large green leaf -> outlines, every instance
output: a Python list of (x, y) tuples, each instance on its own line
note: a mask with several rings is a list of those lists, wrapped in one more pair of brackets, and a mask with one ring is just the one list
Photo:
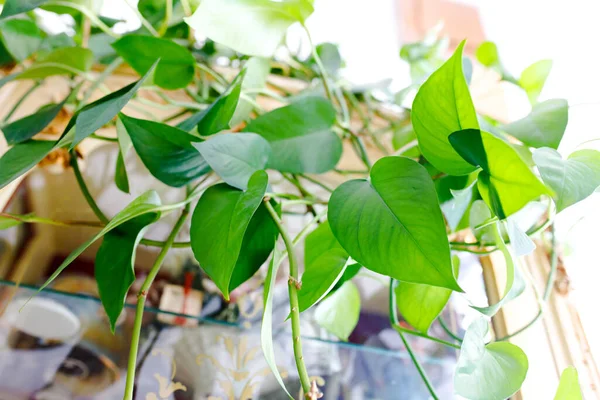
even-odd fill
[(411, 159), (400, 157), (386, 157), (379, 160), (371, 170), (370, 180), (362, 179), (348, 181), (337, 188), (330, 198), (328, 214), (330, 226), (336, 238), (353, 259), (367, 268), (402, 281), (426, 284), (461, 291), (453, 275), (449, 247), (444, 220), (438, 203), (434, 185), (425, 168)]
[(544, 185), (533, 173), (513, 148), (506, 142), (487, 132), (471, 129), (454, 132), (449, 138), (455, 150), (466, 160), (474, 166), (483, 168), (478, 177), (478, 189), (483, 199), (499, 218), (503, 219), (519, 210), (531, 201), (545, 194), (551, 194)]
[(583, 398), (579, 384), (578, 375), (577, 370), (573, 366), (569, 366), (563, 370), (561, 375), (559, 384), (554, 400), (583, 400)]
[(199, 200), (192, 217), (191, 236), (192, 250), (202, 269), (210, 276), (227, 300), (231, 291), (253, 275), (268, 257), (274, 247), (278, 231), (262, 201), (268, 185), (268, 175), (263, 171), (258, 171), (249, 179), (247, 191), (241, 191), (223, 183), (210, 187)]
[[(245, 74), (241, 88), (242, 92), (261, 89), (265, 86), (269, 74), (271, 69), (271, 64), (270, 59), (259, 57), (251, 57), (244, 66)], [(231, 126), (235, 126), (247, 119), (254, 107), (254, 106), (250, 100), (254, 101), (257, 97), (257, 93), (250, 93), (239, 99), (237, 106), (230, 122)]]
[(264, 57), (271, 57), (282, 40), (289, 26), (296, 22), (303, 23), (313, 12), (312, 2), (308, 0), (285, 0), (281, 1), (265, 0), (203, 0), (193, 15), (185, 20), (192, 28), (205, 35), (211, 39), (241, 53)]
[(264, 170), (268, 162), (271, 151), (269, 143), (259, 135), (251, 133), (242, 133), (240, 134), (229, 133), (217, 135), (206, 141), (194, 144), (194, 146), (214, 171), (228, 184), (242, 190), (247, 188), (248, 180), (256, 171)]
[(9, 149), (0, 159), (0, 189), (32, 168), (42, 160), (46, 155), (50, 153), (55, 146), (55, 141), (47, 141), (29, 140), (18, 144)]
[[(445, 307), (450, 297), (452, 291), (448, 289), (427, 285), (404, 282), (399, 282), (395, 289), (396, 293), (396, 300), (399, 311), (407, 322), (416, 329), (426, 334), (431, 325)], [(460, 263), (458, 256), (454, 255), (452, 259), (455, 277), (458, 277), (458, 271)]]
[(302, 289), (298, 292), (299, 306), (299, 311), (302, 312), (310, 308), (329, 293), (344, 274), (349, 258), (348, 254), (337, 241), (333, 235), (327, 220), (307, 236), (305, 243), (305, 269), (301, 279), (302, 283)]
[(349, 336), (357, 325), (360, 313), (360, 294), (357, 288), (352, 282), (348, 281), (337, 290), (321, 301), (315, 310), (314, 316), (317, 323), (331, 333), (341, 340), (347, 341)]
[(572, 153), (565, 161), (557, 151), (549, 148), (542, 148), (535, 151), (533, 157), (542, 178), (545, 183), (553, 189), (557, 212), (559, 212), (572, 205), (590, 196), (600, 185), (600, 151), (588, 149), (580, 150)]
[(123, 309), (128, 291), (135, 280), (135, 272), (134, 272), (136, 249), (149, 225), (155, 222), (160, 217), (160, 213), (148, 213), (128, 221), (117, 228), (105, 234), (101, 245), (95, 258), (95, 278), (98, 286), (99, 296), (110, 322), (112, 331), (114, 331), (117, 320)]
[(11, 145), (25, 141), (30, 139), (41, 131), (50, 124), (62, 109), (69, 98), (68, 97), (58, 104), (50, 104), (43, 107), (35, 113), (20, 119), (4, 125), (1, 129), (8, 144)]
[(476, 168), (464, 160), (453, 148), (448, 140), (448, 136), (454, 132), (470, 128), (475, 129), (479, 128), (477, 117), (463, 72), (462, 53), (465, 41), (463, 41), (458, 47), (453, 56), (435, 72), (430, 77), (420, 88), (414, 101), (411, 116), (414, 129), (418, 139), (420, 149), (427, 160), (438, 169), (451, 175), (465, 175), (473, 172)]
[(305, 97), (287, 106), (274, 110), (251, 121), (244, 131), (258, 133), (270, 142), (272, 149), (272, 155), (269, 161), (269, 167), (283, 172), (298, 173), (323, 173), (332, 169), (337, 165), (342, 153), (342, 143), (340, 139), (331, 129), (336, 117), (335, 110), (329, 101), (319, 97)]
[(193, 80), (195, 60), (191, 53), (184, 47), (168, 39), (164, 39), (150, 36), (134, 35), (126, 35), (112, 44), (119, 55), (141, 75), (146, 74), (156, 61), (159, 60), (154, 75), (154, 82), (160, 87), (171, 90), (185, 87)]
[(200, 139), (177, 128), (158, 122), (133, 118), (120, 113), (119, 117), (130, 137), (137, 154), (153, 176), (169, 186), (180, 187), (189, 183), (209, 171), (209, 166), (199, 152), (194, 148), (193, 143)]
[(72, 148), (113, 119), (125, 106), (134, 95), (144, 82), (153, 72), (156, 63), (141, 79), (107, 95), (94, 102), (87, 105), (77, 112), (68, 125), (66, 131), (68, 131), (75, 121), (76, 128), (75, 137), (71, 147)]
[(9, 52), (16, 60), (20, 61), (24, 60), (37, 51), (43, 41), (42, 34), (35, 22), (27, 19), (11, 19), (0, 23), (0, 30), (3, 42)]
[(557, 149), (565, 132), (568, 121), (568, 102), (563, 99), (552, 99), (534, 105), (530, 114), (519, 120), (504, 126), (502, 129), (525, 144), (531, 147), (549, 147)]
[(48, 2), (48, 0), (6, 0), (2, 9), (2, 13), (0, 15), (0, 20), (16, 15), (26, 12), (30, 11)]
[(129, 193), (130, 189), (129, 180), (126, 168), (125, 161), (127, 155), (132, 146), (132, 142), (122, 121), (119, 117), (116, 123), (117, 141), (118, 139), (119, 151), (117, 157), (115, 172), (115, 183), (118, 188), (125, 193)]
[(62, 75), (81, 74), (87, 71), (91, 68), (93, 61), (93, 53), (89, 49), (78, 47), (68, 47), (54, 50), (45, 56), (41, 57), (28, 68), (16, 77), (18, 79), (41, 79), (55, 75)]
[(205, 110), (197, 114), (196, 121), (198, 133), (203, 136), (208, 136), (230, 128), (230, 122), (234, 114), (237, 107), (246, 70), (242, 70), (225, 91), (218, 97), (216, 101)]
[(521, 75), (519, 81), (520, 86), (525, 90), (530, 100), (531, 104), (535, 104), (543, 88), (547, 78), (552, 68), (553, 60), (541, 60), (531, 65), (524, 70)]
[(454, 387), (457, 394), (471, 400), (503, 400), (510, 397), (519, 390), (526, 376), (528, 368), (527, 355), (517, 346), (507, 342), (496, 342), (485, 345), (489, 329), (487, 320), (481, 318), (474, 321), (468, 329), (464, 338), (454, 377)]

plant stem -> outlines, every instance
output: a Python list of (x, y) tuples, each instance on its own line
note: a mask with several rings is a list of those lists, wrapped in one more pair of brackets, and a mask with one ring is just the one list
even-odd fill
[(109, 220), (104, 213), (100, 209), (90, 193), (79, 168), (77, 156), (75, 152), (71, 150), (70, 157), (71, 155), (70, 163), (73, 169), (76, 179), (81, 191), (90, 207), (94, 213), (97, 217), (102, 223), (107, 224)]
[[(162, 241), (153, 240), (149, 239), (142, 239), (139, 243), (148, 246), (159, 247), (163, 247), (166, 243)], [(191, 242), (187, 241), (185, 242), (174, 242), (171, 247), (174, 248), (186, 248), (191, 247)]]
[(319, 70), (324, 88), (327, 96), (330, 101), (335, 105), (335, 100), (332, 92), (328, 82), (328, 75), (326, 70), (319, 56), (313, 43), (312, 38), (308, 29), (304, 24), (303, 26), (305, 31), (307, 35), (311, 49), (312, 55)]
[(77, 226), (100, 227), (104, 226), (101, 222), (83, 221), (59, 221), (46, 218), (38, 217), (31, 215), (19, 215), (7, 213), (0, 213), (0, 217), (8, 218), (17, 221), (24, 223), (37, 223), (55, 226), (68, 227)]
[(434, 400), (439, 400), (439, 399), (426, 373), (414, 353), (410, 345), (404, 335), (402, 330), (397, 330), (400, 326), (396, 312), (396, 306), (395, 291), (396, 281), (392, 278), (390, 278), (389, 293), (389, 316), (391, 325), (396, 329), (409, 355), (428, 390)]
[(450, 329), (447, 324), (441, 316), (438, 316), (438, 321), (443, 330), (452, 338), (460, 343), (462, 343), (463, 340)]
[[(84, 6), (70, 1), (52, 0), (47, 3), (47, 5), (51, 5), (67, 7), (78, 11), (85, 15), (87, 18), (106, 34), (114, 38), (118, 39), (119, 35), (113, 32), (109, 26), (104, 23), (95, 15), (93, 11), (88, 8)], [(137, 11), (137, 7), (135, 10)]]
[(108, 137), (95, 134), (92, 134), (88, 137), (91, 138), (104, 141), (113, 142), (118, 142), (118, 139), (116, 138)]
[(440, 344), (457, 349), (460, 349), (460, 346), (455, 344), (423, 333), (413, 330), (407, 329), (397, 324), (392, 326), (396, 331), (403, 333), (409, 334), (415, 336), (421, 337)]
[(311, 176), (303, 174), (300, 174), (299, 176), (308, 181), (320, 187), (326, 191), (330, 193), (334, 192), (332, 191), (334, 190), (316, 179), (311, 177)]
[(128, 0), (125, 0), (125, 2), (135, 14), (139, 19), (141, 23), (152, 35), (156, 37), (159, 36), (158, 33), (150, 23), (150, 22), (146, 20), (144, 16), (141, 13), (136, 6), (130, 4)]
[(183, 210), (181, 215), (177, 221), (164, 245), (154, 263), (141, 287), (138, 297), (135, 317), (131, 340), (131, 344), (127, 372), (125, 392), (124, 400), (132, 400), (134, 391), (135, 375), (137, 360), (137, 356), (146, 296), (154, 280), (157, 275), (168, 252), (171, 248), (177, 234), (183, 225), (189, 213), (189, 202)]
[(173, 11), (173, 0), (166, 0), (165, 11), (165, 17), (158, 32), (159, 36), (164, 36), (169, 27), (169, 23), (172, 17)]
[(300, 318), (298, 296), (296, 284), (298, 283), (298, 270), (294, 248), (294, 244), (282, 223), (277, 213), (268, 199), (265, 199), (264, 204), (270, 214), (280, 233), (284, 241), (286, 249), (288, 253), (289, 261), (290, 278), (288, 283), (290, 303), (290, 307), (293, 341), (293, 346), (296, 364), (300, 380), (304, 393), (309, 393), (310, 389), (310, 381), (303, 357), (300, 330)]
[(36, 81), (23, 95), (15, 104), (6, 115), (3, 119), (2, 122), (4, 123), (8, 121), (22, 104), (27, 98), (30, 95), (41, 85), (42, 81)]

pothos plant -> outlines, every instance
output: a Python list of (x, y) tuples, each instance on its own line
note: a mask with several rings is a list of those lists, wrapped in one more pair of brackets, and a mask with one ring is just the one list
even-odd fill
[[(536, 247), (529, 237), (551, 231), (554, 215), (591, 194), (600, 184), (600, 152), (580, 149), (564, 159), (557, 151), (567, 125), (569, 105), (562, 99), (537, 102), (552, 62), (536, 62), (515, 79), (503, 66), (494, 43), (484, 42), (475, 53), (480, 64), (497, 71), (500, 78), (525, 90), (532, 104), (531, 114), (508, 125), (477, 113), (468, 90), (472, 64), (463, 54), (464, 41), (444, 63), (446, 41), (434, 37), (403, 47), (401, 57), (411, 65), (412, 85), (394, 95), (403, 113), (381, 113), (381, 105), (394, 98), (374, 97), (369, 90), (354, 88), (338, 75), (343, 62), (334, 44), (311, 45), (311, 56), (303, 59), (292, 51), (272, 59), (292, 23), (303, 25), (313, 11), (312, 0), (141, 0), (135, 10), (143, 24), (138, 31), (119, 34), (111, 28), (117, 21), (97, 15), (97, 2), (66, 0), (5, 0), (0, 19), (2, 63), (19, 66), (1, 81), (34, 80), (37, 84), (18, 101), (1, 126), (10, 148), (0, 159), (0, 189), (28, 171), (54, 150), (68, 149), (71, 166), (81, 190), (98, 219), (102, 229), (67, 257), (40, 290), (46, 287), (93, 242), (102, 241), (95, 262), (95, 274), (102, 302), (113, 329), (134, 279), (135, 250), (140, 244), (161, 249), (138, 295), (124, 399), (133, 397), (138, 346), (146, 295), (171, 247), (191, 247), (199, 265), (228, 300), (231, 292), (250, 278), (268, 261), (261, 340), (265, 358), (284, 391), (288, 392), (276, 366), (271, 334), (272, 290), (280, 265), (287, 257), (290, 316), (297, 373), (307, 399), (321, 396), (303, 362), (300, 314), (314, 306), (316, 320), (332, 333), (345, 340), (358, 321), (359, 295), (352, 279), (362, 267), (389, 278), (389, 318), (433, 398), (439, 398), (405, 336), (416, 335), (460, 351), (454, 379), (456, 393), (470, 399), (506, 399), (518, 390), (526, 377), (529, 362), (522, 349), (506, 341), (536, 322), (544, 310), (522, 330), (489, 342), (489, 319), (507, 302), (519, 296), (526, 286), (514, 260)], [(78, 168), (77, 145), (91, 139), (118, 143), (115, 183), (123, 192), (130, 192), (124, 157), (133, 150), (156, 179), (171, 187), (187, 187), (187, 197), (177, 204), (163, 204), (156, 191), (145, 192), (109, 219), (95, 203)], [(472, 304), (481, 315), (461, 337), (449, 330), (450, 342), (427, 333), (446, 305), (452, 292), (464, 293), (457, 280), (460, 270), (455, 252), (478, 253), (502, 252), (506, 260), (506, 286), (501, 300), (494, 304)], [(10, 120), (17, 106), (49, 76), (64, 76), (71, 86), (71, 93), (58, 104), (49, 104), (25, 118)], [(51, 35), (41, 30), (35, 8), (73, 16), (73, 34)], [(125, 63), (142, 76), (139, 80), (90, 103), (90, 97), (96, 90), (107, 90), (103, 82)], [(126, 105), (133, 107), (138, 102), (151, 107), (179, 107), (183, 111), (165, 120), (135, 118), (121, 112)], [(292, 205), (304, 205), (312, 220), (293, 239), (281, 218)], [(268, 74), (280, 74), (307, 81), (307, 90), (297, 94), (266, 88)], [(147, 228), (168, 213), (180, 214), (165, 242), (143, 238)], [(72, 117), (58, 140), (34, 138), (64, 109), (72, 110)], [(557, 399), (581, 398), (574, 369), (563, 373)], [(1, 227), (22, 223), (58, 223), (31, 215), (1, 214)], [(351, 172), (335, 169), (344, 152), (355, 152), (365, 167)], [(297, 193), (280, 192), (269, 183), (268, 169), (296, 187)], [(524, 227), (520, 217), (534, 204), (544, 207), (544, 217)], [(357, 177), (331, 189), (319, 176), (328, 172)], [(214, 67), (216, 58), (241, 70), (230, 82)], [(273, 97), (283, 105), (267, 113), (256, 101), (256, 95)], [(558, 256), (552, 246), (552, 268), (541, 301), (549, 300)], [(190, 241), (177, 242), (175, 238), (191, 214)], [(455, 232), (470, 228), (476, 240), (454, 242)], [(300, 276), (296, 246), (305, 241), (304, 273)], [(139, 96), (139, 89), (155, 91), (163, 102), (158, 104)], [(116, 137), (101, 136), (95, 132), (108, 125), (116, 125)], [(186, 102), (173, 99), (171, 90), (184, 89), (190, 100)], [(375, 131), (371, 123), (375, 116), (387, 119), (388, 125)], [(208, 187), (201, 184), (208, 175), (217, 175), (220, 181)], [(376, 146), (384, 156), (375, 161), (366, 146)], [(105, 64), (102, 74), (89, 73), (93, 64)], [(319, 197), (309, 189), (317, 186), (330, 195)], [(409, 91), (418, 91), (410, 107), (406, 107)], [(399, 325), (398, 310), (412, 330)], [(202, 42), (195, 40), (195, 30), (208, 38)], [(285, 250), (276, 247), (281, 237)], [(363, 124), (351, 124), (356, 116)]]

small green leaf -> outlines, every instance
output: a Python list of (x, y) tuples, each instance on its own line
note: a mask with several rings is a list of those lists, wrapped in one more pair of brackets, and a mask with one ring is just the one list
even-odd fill
[(327, 73), (330, 77), (334, 77), (338, 76), (339, 71), (343, 65), (343, 61), (340, 54), (338, 47), (334, 44), (330, 43), (322, 43), (317, 45), (315, 50), (320, 58), (323, 65)]
[(474, 187), (476, 183), (476, 179), (470, 178), (472, 181), (466, 188), (457, 190), (450, 189), (453, 199), (442, 204), (441, 209), (452, 232), (454, 232), (468, 226), (466, 218), (474, 196)]
[(0, 23), (0, 30), (2, 34), (2, 41), (11, 55), (18, 61), (23, 61), (38, 50), (43, 40), (41, 32), (35, 22), (25, 19), (10, 19)]
[(30, 139), (40, 132), (50, 124), (62, 109), (66, 103), (69, 97), (68, 97), (58, 104), (50, 104), (41, 108), (38, 112), (15, 121), (9, 123), (1, 128), (7, 142), (10, 145), (23, 142)]
[(247, 191), (241, 191), (223, 183), (213, 186), (206, 190), (198, 202), (192, 217), (191, 236), (192, 250), (201, 267), (210, 276), (228, 301), (230, 292), (253, 275), (269, 256), (273, 249), (278, 232), (275, 225), (262, 202), (268, 183), (268, 175), (263, 171), (258, 171), (249, 179)]
[(115, 117), (121, 111), (142, 85), (148, 76), (152, 74), (155, 64), (141, 79), (118, 90), (109, 94), (94, 102), (87, 105), (77, 112), (70, 121), (65, 131), (67, 131), (73, 126), (74, 120), (76, 127), (75, 137), (71, 147), (72, 149), (79, 143), (97, 130), (101, 128)]
[(454, 132), (466, 129), (478, 129), (479, 125), (468, 87), (463, 74), (462, 52), (465, 42), (463, 41), (458, 47), (453, 56), (435, 72), (428, 79), (421, 87), (415, 98), (411, 115), (413, 126), (419, 142), (419, 147), (426, 159), (438, 169), (451, 175), (465, 175), (473, 172), (476, 168), (464, 160), (455, 150), (448, 141), (448, 136)]
[(251, 133), (242, 133), (240, 134), (228, 133), (214, 136), (210, 139), (199, 143), (195, 143), (194, 146), (214, 171), (228, 184), (241, 190), (245, 190), (249, 179), (256, 171), (264, 170), (268, 162), (271, 151), (269, 143), (259, 135)]
[(362, 179), (352, 180), (344, 183), (335, 190), (330, 198), (328, 214), (331, 229), (338, 241), (354, 260), (367, 268), (379, 273), (403, 281), (426, 284), (461, 291), (453, 275), (449, 247), (444, 220), (438, 203), (434, 185), (425, 168), (411, 159), (400, 157), (386, 157), (379, 160), (371, 169), (370, 180)]
[(185, 87), (193, 80), (195, 60), (191, 53), (184, 47), (168, 39), (159, 38), (150, 36), (134, 35), (126, 35), (112, 44), (113, 47), (122, 58), (137, 72), (141, 75), (146, 74), (158, 59), (153, 81), (160, 87), (171, 90)]
[[(446, 305), (451, 295), (452, 291), (448, 289), (426, 285), (403, 282), (399, 282), (397, 287), (395, 288), (396, 294), (397, 307), (404, 318), (408, 323), (416, 329), (424, 333), (427, 333), (432, 323), (439, 315)], [(452, 260), (455, 276), (458, 277), (458, 273), (460, 262), (459, 256), (453, 255)]]
[(595, 150), (587, 149), (577, 151), (572, 153), (565, 161), (557, 151), (549, 148), (542, 148), (535, 151), (533, 157), (543, 180), (555, 192), (554, 199), (556, 204), (557, 212), (561, 211), (591, 195), (600, 185), (600, 152)]
[(513, 250), (515, 257), (518, 257), (530, 254), (536, 249), (536, 246), (532, 239), (523, 231), (513, 219), (509, 217), (507, 220), (506, 231), (510, 241), (510, 245)]
[(8, 150), (0, 159), (0, 189), (4, 187), (17, 178), (28, 171), (36, 165), (54, 149), (55, 145), (55, 141), (46, 141), (30, 140), (25, 142), (17, 144)]
[(272, 155), (269, 161), (269, 167), (282, 172), (299, 173), (324, 173), (334, 168), (341, 157), (342, 151), (342, 143), (340, 139), (331, 129), (335, 121), (336, 115), (335, 110), (329, 101), (319, 97), (307, 97), (298, 100), (287, 106), (276, 109), (251, 121), (244, 131), (258, 133), (270, 142), (272, 149)]
[(169, 186), (180, 187), (209, 172), (209, 166), (199, 152), (194, 148), (193, 143), (199, 141), (200, 139), (172, 126), (157, 122), (133, 118), (120, 113), (119, 118), (122, 122), (138, 155), (153, 176)]
[(118, 188), (125, 193), (130, 193), (130, 188), (128, 176), (125, 164), (125, 160), (128, 153), (132, 146), (131, 140), (127, 133), (127, 131), (120, 118), (118, 118), (116, 124), (116, 128), (119, 150), (116, 163), (115, 176), (115, 183)]
[(525, 144), (531, 147), (549, 147), (557, 149), (565, 132), (568, 121), (568, 102), (563, 99), (552, 99), (537, 104), (533, 106), (531, 113), (524, 118), (504, 126), (501, 128), (507, 133), (515, 137)]
[(553, 63), (552, 60), (541, 60), (529, 66), (523, 71), (519, 80), (519, 84), (526, 92), (532, 105), (535, 104), (543, 88), (547, 78), (552, 68)]
[(464, 338), (454, 377), (454, 386), (457, 394), (471, 400), (503, 400), (509, 398), (519, 390), (526, 376), (528, 368), (527, 355), (517, 346), (507, 342), (498, 342), (485, 344), (489, 329), (488, 323), (483, 317), (474, 321), (468, 329)]
[(0, 20), (23, 13), (27, 12), (39, 7), (44, 4), (48, 2), (48, 0), (6, 0), (2, 9), (2, 13), (0, 15)]
[(91, 68), (93, 61), (93, 54), (89, 49), (78, 47), (70, 47), (66, 48), (60, 48), (53, 51), (45, 56), (38, 59), (28, 68), (17, 76), (16, 79), (41, 79), (55, 75), (62, 75), (81, 74), (87, 71)]
[(581, 389), (579, 383), (577, 370), (573, 366), (569, 366), (563, 370), (561, 375), (559, 384), (554, 400), (583, 400)]
[[(270, 59), (259, 57), (251, 57), (244, 66), (244, 70), (246, 71), (242, 84), (241, 89), (242, 92), (253, 91), (264, 88), (271, 69), (271, 64)], [(244, 97), (240, 98), (234, 113), (231, 118), (230, 125), (235, 126), (247, 119), (254, 107), (253, 103), (249, 99), (253, 101), (257, 98), (257, 93), (246, 93)]]
[(478, 176), (478, 189), (483, 199), (500, 219), (504, 219), (519, 210), (532, 200), (550, 192), (534, 174), (511, 146), (504, 141), (487, 132), (471, 129), (454, 132), (449, 138), (450, 142), (456, 151), (466, 160), (474, 166), (478, 166), (483, 169)]
[(301, 278), (302, 284), (302, 288), (298, 293), (299, 307), (299, 311), (302, 312), (308, 309), (322, 299), (332, 290), (339, 280), (344, 274), (349, 257), (348, 253), (342, 248), (333, 235), (327, 221), (319, 225), (320, 226), (308, 235), (305, 242), (305, 270)]
[(135, 280), (135, 272), (134, 272), (136, 249), (149, 225), (157, 221), (160, 216), (160, 213), (149, 213), (135, 218), (125, 223), (104, 235), (102, 243), (95, 258), (95, 276), (98, 286), (99, 296), (110, 322), (113, 334), (117, 320), (123, 309), (128, 291)]
[(289, 26), (296, 22), (303, 22), (313, 13), (313, 7), (311, 2), (307, 0), (285, 0), (281, 1), (265, 0), (203, 0), (193, 15), (185, 20), (191, 27), (216, 42), (224, 45), (238, 52), (245, 54), (270, 58), (282, 40)]
[(490, 41), (485, 41), (479, 45), (476, 51), (476, 57), (479, 62), (484, 66), (491, 67), (499, 65), (500, 61), (498, 51), (496, 44)]
[(354, 284), (348, 281), (342, 285), (339, 289), (331, 294), (318, 304), (315, 310), (314, 316), (317, 323), (322, 327), (343, 341), (347, 341), (349, 336), (357, 325), (360, 313), (360, 293)]

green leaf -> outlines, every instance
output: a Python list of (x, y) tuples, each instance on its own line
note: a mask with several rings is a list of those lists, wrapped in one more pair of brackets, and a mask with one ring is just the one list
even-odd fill
[(23, 13), (30, 11), (48, 2), (48, 0), (6, 0), (2, 9), (2, 13), (0, 15), (0, 20)]
[(296, 22), (303, 22), (313, 13), (313, 7), (311, 2), (307, 0), (285, 0), (281, 1), (263, 0), (203, 0), (193, 15), (185, 20), (191, 27), (216, 42), (224, 45), (238, 52), (245, 54), (270, 58), (282, 40), (289, 26)]
[(348, 253), (342, 248), (333, 235), (327, 221), (319, 225), (320, 226), (308, 235), (305, 242), (305, 270), (301, 278), (302, 284), (302, 288), (298, 293), (299, 307), (299, 311), (302, 312), (308, 309), (325, 297), (334, 287), (345, 272), (349, 257)]
[(0, 24), (0, 30), (2, 34), (2, 41), (11, 55), (18, 61), (23, 61), (38, 50), (43, 40), (41, 32), (34, 21), (23, 19), (12, 19), (4, 21)]
[(93, 61), (93, 53), (88, 49), (77, 47), (70, 47), (66, 48), (60, 48), (53, 51), (45, 56), (38, 59), (28, 68), (16, 77), (18, 79), (41, 79), (55, 75), (62, 75), (81, 74), (87, 71), (91, 68)]
[(218, 97), (216, 101), (205, 110), (198, 114), (196, 119), (198, 133), (203, 136), (208, 136), (230, 128), (230, 122), (234, 114), (237, 107), (245, 74), (245, 70), (242, 70), (226, 90)]
[(577, 370), (573, 366), (569, 366), (563, 370), (561, 375), (559, 384), (554, 400), (583, 400), (583, 398), (579, 384), (578, 375)]
[(450, 142), (456, 151), (466, 160), (474, 166), (483, 168), (478, 177), (478, 189), (483, 199), (500, 219), (504, 219), (522, 208), (528, 203), (544, 194), (550, 194), (548, 190), (533, 173), (513, 148), (509, 144), (489, 133), (473, 129), (454, 132), (449, 138)]
[(146, 74), (158, 59), (153, 81), (160, 87), (171, 90), (185, 87), (193, 80), (195, 60), (191, 53), (184, 47), (168, 39), (164, 39), (150, 36), (134, 35), (126, 35), (112, 44), (113, 47), (122, 58), (137, 72), (141, 75)]
[(264, 170), (268, 162), (271, 151), (269, 143), (259, 135), (251, 133), (242, 133), (240, 134), (228, 133), (217, 135), (206, 141), (194, 144), (194, 146), (214, 171), (228, 184), (239, 189), (244, 190), (247, 188), (248, 180), (256, 171)]
[(371, 169), (370, 180), (362, 179), (352, 180), (344, 183), (335, 190), (330, 198), (328, 216), (332, 231), (339, 242), (352, 258), (365, 267), (379, 273), (403, 281), (426, 284), (461, 291), (453, 275), (449, 247), (444, 220), (438, 203), (434, 185), (425, 168), (411, 159), (400, 157), (386, 157), (379, 160)]
[(342, 143), (340, 139), (331, 129), (336, 117), (335, 110), (329, 101), (319, 97), (307, 97), (298, 100), (287, 106), (276, 109), (251, 121), (245, 131), (259, 134), (268, 140), (272, 148), (272, 155), (269, 161), (269, 167), (282, 172), (299, 173), (324, 173), (334, 168), (341, 157), (342, 151)]
[(496, 44), (490, 41), (485, 41), (477, 48), (476, 53), (476, 57), (479, 62), (484, 66), (491, 67), (499, 65), (500, 61), (498, 51)]
[(463, 41), (458, 47), (453, 56), (435, 72), (431, 76), (421, 87), (414, 100), (411, 114), (413, 126), (419, 142), (419, 147), (426, 159), (438, 169), (451, 175), (465, 175), (473, 172), (476, 168), (464, 160), (453, 148), (448, 140), (448, 136), (454, 132), (470, 128), (475, 129), (479, 128), (477, 117), (463, 72), (462, 53), (465, 42)]
[[(417, 140), (416, 135), (413, 128), (411, 124), (408, 125), (393, 132), (392, 145), (395, 151), (397, 151), (403, 147)], [(421, 154), (418, 145), (416, 145), (404, 151), (399, 155), (411, 158), (418, 158)]]
[(509, 124), (502, 127), (504, 131), (518, 139), (525, 144), (531, 147), (549, 147), (557, 149), (565, 132), (568, 121), (568, 102), (563, 99), (552, 99), (537, 104), (533, 106), (531, 113), (524, 118)]
[(338, 290), (344, 283), (351, 280), (361, 271), (362, 267), (363, 266), (357, 263), (353, 264), (347, 265), (344, 272), (337, 282), (336, 283), (333, 288), (332, 291)]
[[(242, 92), (253, 91), (264, 88), (271, 69), (270, 63), (270, 59), (258, 57), (251, 57), (244, 66), (245, 74), (242, 84), (241, 89)], [(247, 93), (244, 97), (240, 98), (234, 113), (229, 122), (231, 126), (235, 126), (247, 119), (254, 107), (253, 103), (249, 99), (254, 101), (257, 97), (257, 93)]]
[(572, 153), (565, 161), (557, 151), (549, 148), (542, 148), (535, 151), (533, 157), (543, 180), (555, 192), (554, 199), (556, 204), (557, 212), (561, 211), (591, 195), (600, 185), (600, 152), (595, 150), (587, 149), (577, 151)]
[(293, 400), (284, 383), (276, 363), (273, 345), (273, 335), (272, 331), (273, 327), (272, 315), (273, 309), (273, 289), (275, 285), (277, 276), (277, 272), (282, 260), (282, 252), (275, 247), (264, 284), (263, 295), (263, 311), (261, 327), (261, 347), (266, 361), (273, 374), (280, 386), (291, 400)]
[(510, 397), (519, 390), (526, 376), (528, 368), (528, 360), (524, 352), (516, 345), (506, 342), (485, 343), (489, 328), (488, 323), (485, 319), (481, 318), (474, 321), (468, 329), (464, 338), (454, 377), (454, 387), (457, 394), (471, 400), (503, 400)]
[(125, 164), (125, 160), (128, 153), (132, 146), (131, 140), (123, 123), (119, 117), (116, 123), (116, 129), (119, 148), (119, 152), (117, 157), (115, 173), (115, 183), (118, 188), (125, 193), (130, 193), (130, 186)]
[(475, 237), (480, 241), (486, 243), (494, 242), (494, 225), (488, 225), (481, 227), (479, 226), (485, 224), (493, 218), (491, 210), (483, 200), (475, 200), (472, 205), (469, 214), (469, 225)]
[(129, 117), (123, 114), (119, 114), (119, 118), (122, 122), (138, 155), (153, 176), (169, 186), (180, 187), (187, 184), (208, 172), (210, 167), (191, 143), (201, 140), (179, 129), (162, 123)]
[(69, 98), (69, 96), (58, 104), (50, 104), (43, 107), (35, 113), (4, 125), (1, 129), (8, 144), (11, 145), (29, 140), (49, 125), (63, 108)]
[(99, 296), (111, 324), (111, 329), (114, 333), (116, 322), (123, 309), (128, 291), (135, 280), (135, 272), (134, 272), (136, 249), (150, 224), (155, 222), (160, 218), (160, 213), (149, 213), (128, 221), (105, 235), (95, 258), (95, 278), (98, 285)]
[(342, 67), (343, 63), (338, 47), (334, 44), (330, 43), (322, 43), (317, 45), (315, 49), (325, 69), (330, 77), (334, 77), (338, 76), (339, 71)]
[(98, 100), (83, 107), (71, 120), (65, 131), (69, 130), (75, 120), (76, 129), (74, 141), (71, 146), (72, 149), (79, 143), (109, 122), (121, 111), (142, 85), (148, 76), (153, 73), (154, 65), (141, 79), (103, 97)]
[[(447, 303), (451, 295), (452, 291), (448, 289), (426, 285), (403, 282), (399, 282), (395, 289), (397, 306), (404, 319), (412, 326), (423, 333), (427, 333), (432, 323), (439, 315)], [(458, 271), (460, 263), (458, 256), (454, 255), (452, 259), (455, 277), (458, 277)]]
[(175, 206), (161, 206), (161, 202), (159, 196), (155, 191), (151, 190), (144, 193), (135, 199), (113, 217), (105, 227), (72, 252), (46, 281), (40, 288), (38, 292), (44, 289), (56, 279), (65, 268), (69, 265), (91, 245), (96, 241), (114, 229), (142, 215), (151, 213), (153, 214), (171, 209)]
[(469, 225), (465, 220), (472, 202), (474, 195), (474, 187), (476, 183), (476, 179), (472, 179), (472, 181), (466, 188), (457, 190), (450, 189), (453, 199), (442, 204), (441, 209), (452, 232), (454, 232)]
[(9, 149), (0, 159), (0, 189), (4, 187), (17, 178), (28, 171), (36, 165), (55, 148), (55, 141), (47, 141), (29, 140), (18, 144)]
[(320, 302), (316, 308), (314, 313), (315, 321), (322, 327), (343, 341), (347, 341), (349, 336), (357, 325), (360, 313), (360, 293), (354, 284), (348, 281), (337, 290)]
[(251, 277), (265, 261), (273, 250), (278, 231), (262, 201), (268, 185), (268, 175), (263, 171), (258, 171), (249, 179), (247, 191), (241, 191), (226, 184), (218, 184), (207, 189), (198, 202), (192, 217), (191, 236), (192, 250), (202, 269), (208, 274), (227, 300), (231, 291)]
[(524, 232), (512, 218), (507, 218), (506, 231), (510, 241), (510, 245), (513, 250), (515, 257), (518, 257), (530, 254), (536, 249), (536, 246), (532, 239)]
[(541, 60), (529, 66), (523, 71), (519, 80), (519, 84), (526, 92), (532, 105), (535, 104), (543, 88), (547, 78), (552, 68), (553, 63), (552, 60)]

